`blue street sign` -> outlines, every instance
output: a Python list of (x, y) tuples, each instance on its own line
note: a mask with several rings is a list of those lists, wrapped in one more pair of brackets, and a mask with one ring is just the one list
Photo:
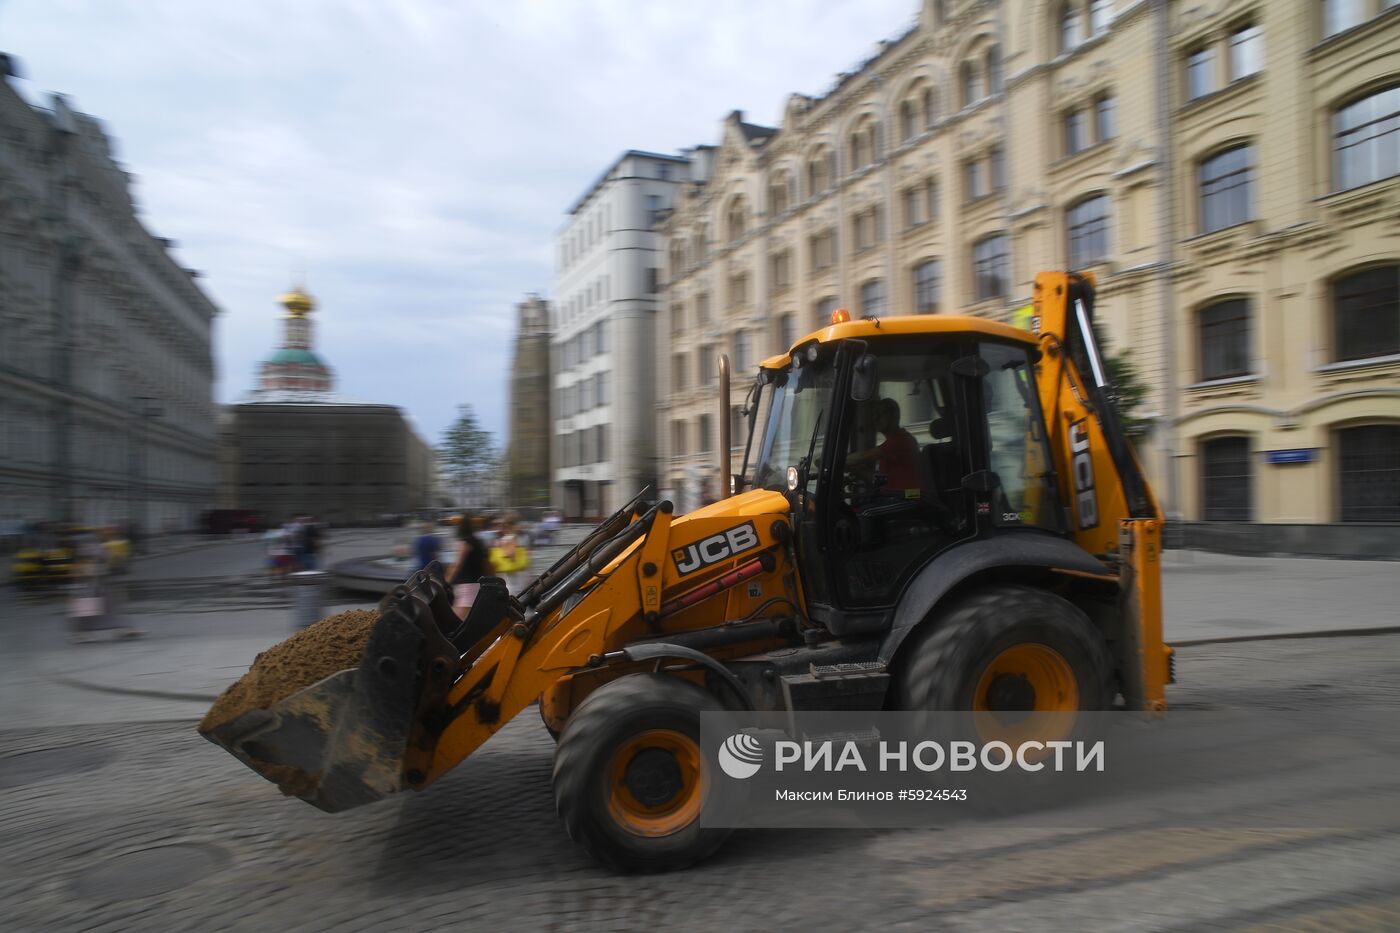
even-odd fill
[(1264, 451), (1266, 462), (1270, 464), (1293, 464), (1313, 462), (1316, 458), (1316, 449), (1291, 449)]

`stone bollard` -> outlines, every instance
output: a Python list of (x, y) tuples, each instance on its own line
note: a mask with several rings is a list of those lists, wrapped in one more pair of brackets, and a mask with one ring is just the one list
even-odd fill
[(299, 630), (307, 628), (320, 620), (324, 612), (325, 590), (329, 574), (322, 571), (309, 570), (290, 573), (287, 578), (293, 587), (293, 620), (295, 629)]

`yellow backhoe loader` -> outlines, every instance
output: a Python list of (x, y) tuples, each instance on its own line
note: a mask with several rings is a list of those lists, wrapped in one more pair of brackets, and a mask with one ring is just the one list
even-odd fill
[(356, 665), (201, 730), (254, 770), (325, 811), (338, 811), (434, 783), (534, 703), (557, 743), (553, 774), (557, 809), (570, 835), (602, 863), (624, 871), (683, 867), (713, 852), (727, 831), (702, 826), (713, 764), (699, 754), (699, 715), (706, 710), (904, 709), (968, 711), (1010, 723), (1031, 711), (1162, 710), (1171, 657), (1161, 632), (1159, 511), (1119, 422), (1093, 330), (1094, 282), (1073, 273), (1042, 273), (1035, 279), (1030, 331), (970, 316), (915, 316), (837, 321), (762, 364), (746, 404), (748, 434), (742, 470), (730, 480), (728, 437), (719, 444), (722, 500), (682, 516), (642, 492), (518, 595), (489, 579), (465, 620), (458, 620), (437, 567), (416, 574), (382, 601)]

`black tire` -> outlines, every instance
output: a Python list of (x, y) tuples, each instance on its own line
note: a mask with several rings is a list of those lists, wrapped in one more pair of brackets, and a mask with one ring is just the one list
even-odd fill
[(543, 725), (549, 735), (557, 744), (560, 737), (560, 731), (553, 728), (545, 716), (544, 710), (542, 702), (537, 702), (537, 708)]
[(1081, 711), (1110, 709), (1116, 692), (1112, 675), (1112, 664), (1104, 638), (1081, 609), (1054, 594), (1027, 586), (1003, 584), (975, 590), (938, 615), (907, 649), (897, 679), (897, 701), (902, 710), (974, 710), (978, 684), (989, 664), (1010, 647), (1023, 644), (1044, 645), (1059, 654), (1073, 673)]
[[(618, 795), (632, 793), (614, 786), (613, 774), (621, 761), (618, 755), (640, 736), (662, 733), (688, 737), (698, 752), (700, 733), (700, 712), (724, 709), (718, 698), (690, 682), (663, 674), (633, 674), (617, 679), (591, 692), (569, 717), (555, 752), (553, 774), (556, 808), (570, 836), (602, 864), (619, 872), (649, 872), (679, 869), (709, 856), (731, 832), (721, 828), (701, 828), (697, 817), (671, 830), (642, 834), (617, 816)], [(688, 802), (703, 809), (708, 802), (704, 796), (714, 783), (702, 775)], [(697, 765), (707, 771), (709, 765), (697, 761)], [(640, 760), (640, 751), (629, 760)]]

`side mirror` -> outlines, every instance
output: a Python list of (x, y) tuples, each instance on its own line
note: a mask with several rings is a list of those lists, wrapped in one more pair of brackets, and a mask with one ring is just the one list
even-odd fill
[(873, 399), (876, 395), (879, 383), (878, 374), (878, 359), (872, 354), (866, 353), (861, 355), (855, 363), (851, 388), (851, 400), (858, 402), (864, 402)]

